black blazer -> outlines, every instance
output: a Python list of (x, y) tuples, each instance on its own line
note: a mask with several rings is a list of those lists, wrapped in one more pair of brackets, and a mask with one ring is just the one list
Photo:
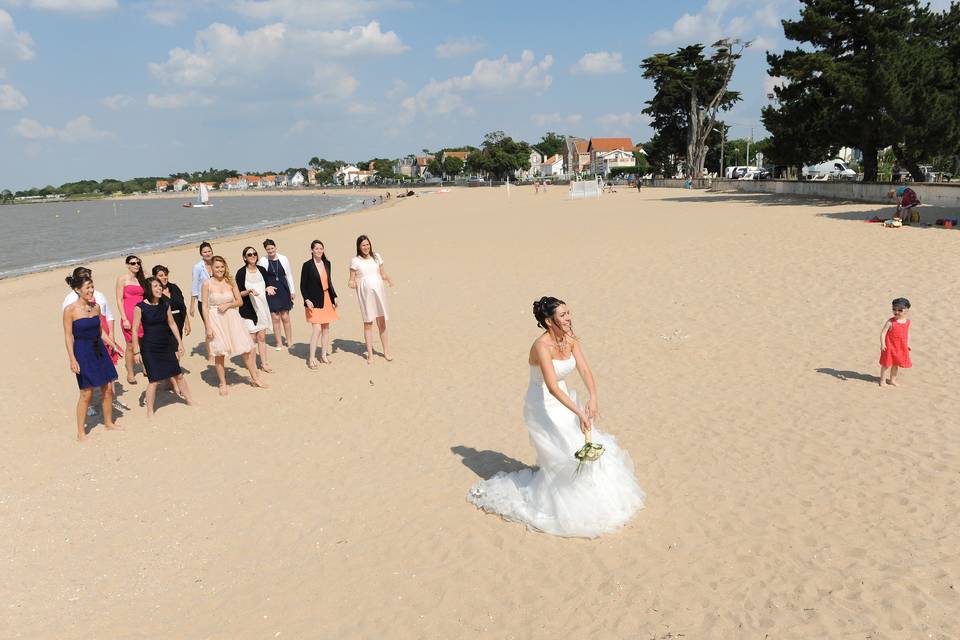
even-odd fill
[[(242, 296), (242, 293), (245, 288), (245, 282), (247, 270), (245, 265), (236, 274), (235, 278), (238, 288), (241, 293), (242, 304), (239, 310), (240, 317), (251, 320), (255, 325), (258, 320), (256, 311), (250, 296)], [(266, 287), (272, 286), (276, 287), (276, 277), (269, 273), (262, 267), (257, 265)]]
[[(318, 270), (314, 266), (314, 262), (312, 258), (304, 262), (302, 266), (300, 280), (300, 293), (303, 298), (305, 308), (307, 300), (311, 301), (315, 308), (323, 308), (324, 304), (324, 299), (322, 283)], [(327, 288), (331, 301), (335, 303), (337, 296), (331, 275), (331, 267), (329, 262), (325, 262), (328, 287)]]

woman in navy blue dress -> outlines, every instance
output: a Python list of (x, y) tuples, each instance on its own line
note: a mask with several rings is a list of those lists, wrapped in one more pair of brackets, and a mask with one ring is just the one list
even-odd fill
[[(182, 341), (168, 300), (163, 293), (163, 285), (156, 277), (146, 278), (144, 290), (144, 300), (135, 305), (132, 334), (133, 340), (132, 345), (135, 362), (143, 364), (149, 383), (146, 393), (146, 405), (148, 418), (153, 418), (157, 386), (160, 381), (169, 380), (189, 406), (194, 404), (178, 361), (183, 353)], [(143, 330), (143, 337), (138, 336), (140, 326)]]
[(103, 334), (101, 324), (101, 309), (94, 299), (94, 285), (92, 279), (86, 275), (75, 277), (71, 275), (66, 278), (66, 283), (78, 294), (78, 299), (65, 307), (63, 311), (63, 324), (65, 343), (71, 370), (76, 376), (80, 394), (76, 409), (78, 441), (86, 441), (85, 422), (94, 388), (99, 388), (102, 396), (102, 413), (106, 429), (113, 430), (123, 429), (112, 419), (113, 383), (118, 377), (115, 367), (107, 351), (107, 345), (116, 350), (120, 350), (110, 336)]

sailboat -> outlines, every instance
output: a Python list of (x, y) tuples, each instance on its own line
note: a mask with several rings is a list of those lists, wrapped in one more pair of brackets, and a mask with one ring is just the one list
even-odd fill
[(214, 205), (209, 202), (209, 193), (206, 185), (201, 184), (198, 190), (196, 202), (189, 202), (182, 205), (183, 207), (192, 208), (200, 208), (213, 207)]

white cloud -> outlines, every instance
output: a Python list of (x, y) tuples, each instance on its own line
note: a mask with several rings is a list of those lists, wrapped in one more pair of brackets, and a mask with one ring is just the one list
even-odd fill
[(376, 107), (370, 104), (361, 102), (350, 104), (347, 108), (348, 113), (356, 115), (368, 115), (376, 112)]
[(27, 106), (28, 102), (26, 97), (17, 89), (11, 85), (7, 84), (0, 84), (0, 111), (13, 111), (20, 110)]
[(407, 83), (400, 79), (396, 79), (391, 83), (391, 88), (386, 91), (385, 95), (387, 99), (394, 100), (407, 93), (408, 89)]
[(329, 25), (334, 24), (343, 24), (391, 9), (411, 8), (413, 3), (406, 0), (310, 0), (306, 2), (302, 0), (241, 0), (232, 4), (233, 10), (249, 18), (265, 22), (275, 20), (297, 24)]
[(309, 120), (303, 119), (299, 119), (288, 129), (287, 134), (288, 136), (299, 135), (304, 133), (314, 124)]
[(316, 103), (324, 103), (350, 97), (355, 91), (359, 83), (353, 76), (337, 65), (329, 65), (315, 68), (312, 83), (314, 89), (313, 98)]
[(578, 124), (582, 121), (582, 115), (578, 114), (562, 115), (558, 113), (539, 113), (532, 116), (532, 121), (539, 126), (548, 126), (559, 125), (572, 126)]
[(131, 105), (134, 99), (131, 96), (120, 94), (112, 96), (106, 97), (101, 100), (101, 103), (107, 108), (114, 111), (119, 111)]
[(236, 28), (220, 23), (215, 23), (196, 34), (193, 50), (178, 48), (169, 51), (167, 62), (150, 64), (149, 68), (152, 75), (161, 81), (188, 86), (228, 85), (249, 82), (252, 73), (270, 72), (298, 60), (339, 59), (398, 54), (408, 49), (393, 31), (382, 32), (378, 22), (373, 21), (366, 25), (354, 27), (348, 30), (319, 31), (294, 28), (281, 23), (267, 25), (258, 29), (241, 33)]
[(0, 77), (4, 76), (4, 63), (19, 62), (31, 60), (34, 56), (33, 41), (28, 33), (17, 31), (12, 16), (0, 8)]
[(157, 9), (146, 11), (146, 16), (149, 21), (162, 26), (173, 26), (177, 24), (181, 18), (181, 14), (175, 10)]
[(695, 14), (685, 13), (668, 29), (656, 30), (651, 37), (651, 43), (656, 46), (681, 45), (698, 42), (709, 45), (722, 38), (730, 37), (750, 40), (757, 37), (759, 30), (780, 30), (781, 0), (769, 0), (758, 10), (728, 17), (727, 12), (739, 5), (754, 6), (737, 0), (708, 0), (701, 11)]
[(584, 54), (571, 68), (571, 72), (575, 74), (581, 74), (598, 75), (622, 73), (624, 69), (622, 58), (622, 53), (601, 51)]
[(538, 63), (532, 51), (524, 50), (517, 62), (511, 61), (507, 55), (497, 59), (481, 59), (475, 63), (472, 72), (468, 75), (455, 77), (442, 81), (432, 81), (419, 90), (415, 96), (404, 99), (401, 103), (401, 121), (409, 121), (419, 112), (435, 114), (446, 114), (456, 111), (466, 114), (472, 113), (473, 109), (464, 99), (464, 94), (492, 94), (510, 91), (542, 91), (549, 87), (553, 81), (549, 71), (553, 63), (553, 56), (547, 55)]
[(34, 9), (74, 13), (85, 13), (111, 11), (119, 7), (117, 0), (29, 0), (28, 5)]
[(186, 92), (184, 93), (156, 94), (151, 93), (147, 97), (147, 105), (152, 108), (159, 109), (179, 109), (196, 106), (208, 106), (214, 102), (212, 98), (195, 92)]
[(434, 51), (437, 58), (446, 59), (454, 58), (473, 53), (479, 50), (484, 46), (480, 38), (470, 37), (468, 38), (452, 38), (436, 46)]
[(624, 112), (622, 113), (611, 113), (602, 115), (598, 118), (598, 122), (605, 127), (622, 130), (642, 125), (650, 124), (650, 117), (642, 113)]
[(67, 143), (94, 142), (115, 138), (113, 133), (97, 129), (94, 125), (92, 119), (84, 114), (64, 124), (63, 130), (43, 125), (37, 121), (29, 118), (23, 118), (12, 129), (14, 133), (27, 140), (57, 139)]

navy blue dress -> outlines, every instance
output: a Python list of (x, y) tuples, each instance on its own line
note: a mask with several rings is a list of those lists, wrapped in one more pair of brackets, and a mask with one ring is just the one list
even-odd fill
[(161, 296), (159, 303), (154, 306), (142, 300), (137, 306), (141, 312), (141, 324), (143, 328), (143, 336), (140, 340), (140, 354), (149, 382), (157, 382), (179, 375), (182, 371), (176, 356), (176, 340), (170, 330), (167, 317), (169, 303), (166, 298)]
[(286, 277), (286, 272), (280, 260), (270, 260), (268, 257), (266, 270), (269, 276), (272, 276), (270, 281), (266, 282), (266, 286), (275, 286), (277, 290), (274, 295), (267, 295), (267, 300), (271, 313), (278, 313), (284, 311), (291, 311), (293, 304), (291, 298), (291, 294)]
[(113, 381), (117, 380), (118, 376), (114, 365), (101, 338), (101, 327), (99, 315), (88, 318), (80, 318), (72, 321), (72, 331), (74, 340), (73, 347), (73, 352), (80, 369), (80, 373), (76, 374), (78, 385), (80, 389), (100, 387)]

